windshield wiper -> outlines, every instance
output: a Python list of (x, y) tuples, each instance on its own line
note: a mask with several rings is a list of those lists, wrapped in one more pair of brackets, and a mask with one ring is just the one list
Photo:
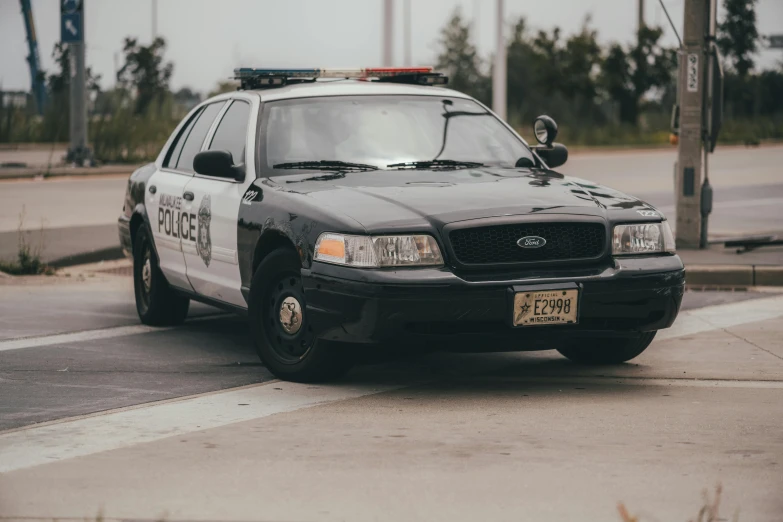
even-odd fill
[(318, 161), (307, 161), (283, 163), (273, 165), (273, 169), (299, 169), (322, 170), (378, 170), (377, 166), (366, 164), (345, 162), (334, 160), (322, 160)]
[(338, 172), (316, 176), (308, 177), (303, 179), (295, 180), (287, 180), (286, 183), (299, 183), (309, 181), (329, 181), (346, 178), (346, 175), (344, 171), (342, 172)]
[(407, 162), (391, 164), (387, 165), (388, 168), (405, 169), (417, 170), (418, 169), (438, 169), (442, 170), (464, 168), (474, 168), (486, 166), (483, 163), (475, 162), (451, 160), (447, 159), (436, 159), (432, 160), (427, 160)]

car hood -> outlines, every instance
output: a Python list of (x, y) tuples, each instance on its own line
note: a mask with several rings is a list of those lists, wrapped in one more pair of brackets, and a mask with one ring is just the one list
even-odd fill
[(362, 225), (368, 231), (420, 226), (425, 224), (438, 225), (483, 218), (532, 214), (565, 214), (607, 217), (610, 213), (619, 212), (633, 220), (638, 220), (642, 214), (639, 210), (652, 211), (652, 207), (636, 198), (594, 183), (547, 170), (528, 169), (479, 168), (469, 169), (432, 171), (426, 170), (383, 170), (364, 172), (321, 172), (293, 173), (270, 178), (271, 182), (283, 190), (306, 196), (319, 206), (324, 206), (347, 215)]

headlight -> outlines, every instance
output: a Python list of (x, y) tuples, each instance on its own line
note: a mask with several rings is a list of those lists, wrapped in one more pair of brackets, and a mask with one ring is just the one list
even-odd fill
[(613, 230), (612, 247), (613, 255), (663, 253), (675, 253), (675, 244), (673, 235), (667, 220), (659, 223), (633, 224), (616, 225)]
[(442, 255), (434, 238), (428, 235), (370, 236), (360, 236), (331, 233), (323, 233), (318, 238), (315, 248), (315, 260), (331, 263), (359, 267), (366, 267), (370, 268), (400, 266), (443, 266)]

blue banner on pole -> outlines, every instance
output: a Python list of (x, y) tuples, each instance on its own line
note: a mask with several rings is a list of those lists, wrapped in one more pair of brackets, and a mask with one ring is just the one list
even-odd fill
[(83, 41), (83, 30), (81, 13), (77, 12), (71, 13), (63, 13), (61, 16), (61, 41), (64, 43), (78, 43)]

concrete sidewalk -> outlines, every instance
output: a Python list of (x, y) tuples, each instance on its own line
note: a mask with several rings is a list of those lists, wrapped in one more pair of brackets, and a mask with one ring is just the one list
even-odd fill
[(783, 246), (765, 247), (747, 252), (737, 253), (737, 248), (727, 248), (722, 244), (713, 244), (704, 250), (679, 250), (678, 254), (686, 266), (686, 279), (689, 285), (722, 286), (783, 286)]
[[(341, 383), (306, 385), (279, 381), (124, 408), (17, 429), (0, 434), (0, 513), (9, 520), (92, 519), (99, 513), (108, 520), (465, 520), (617, 520), (616, 505), (622, 501), (634, 516), (647, 520), (687, 520), (699, 512), (702, 490), (723, 483), (721, 514), (728, 520), (739, 510), (741, 520), (777, 522), (783, 506), (781, 496), (783, 365), (783, 301), (779, 296), (683, 312), (673, 328), (662, 333), (649, 350), (631, 363), (615, 367), (579, 367), (553, 353), (493, 354), (433, 354), (359, 368)], [(106, 339), (58, 344), (53, 349), (72, 358), (69, 371), (57, 374), (74, 386), (82, 384), (86, 368), (74, 358), (106, 352), (111, 344)], [(122, 337), (120, 346), (143, 346), (151, 358), (165, 355), (187, 329)], [(27, 371), (33, 361), (45, 360), (45, 346), (19, 350), (17, 366)], [(214, 344), (226, 343), (221, 330), (199, 332)]]

